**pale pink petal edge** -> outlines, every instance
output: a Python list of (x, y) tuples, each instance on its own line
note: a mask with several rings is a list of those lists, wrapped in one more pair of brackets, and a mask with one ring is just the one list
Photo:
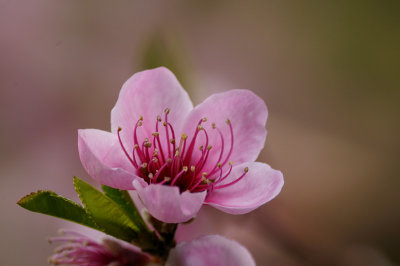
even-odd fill
[[(114, 144), (112, 134), (112, 133), (94, 129), (80, 129), (78, 132), (78, 147), (80, 159), (83, 166), (89, 175), (94, 179), (100, 183), (108, 186), (120, 189), (133, 189), (132, 181), (139, 178), (135, 175), (121, 168), (111, 167), (102, 162), (102, 157), (107, 153), (107, 149), (111, 149)], [(105, 140), (101, 140), (104, 136)]]
[(238, 177), (242, 173), (244, 168), (248, 165), (249, 169), (248, 175), (243, 178), (237, 183), (225, 188), (213, 190), (206, 199), (204, 203), (227, 213), (234, 214), (244, 214), (252, 211), (276, 197), (281, 191), (284, 184), (283, 175), (281, 171), (273, 169), (268, 164), (257, 162), (245, 163), (234, 167), (230, 176), (224, 183), (230, 182)]

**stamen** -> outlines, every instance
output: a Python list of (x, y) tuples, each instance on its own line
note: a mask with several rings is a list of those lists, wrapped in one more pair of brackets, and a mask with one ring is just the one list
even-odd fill
[(170, 181), (172, 179), (169, 177), (164, 177), (164, 180), (163, 181), (159, 183), (161, 185), (165, 183)]
[[(167, 108), (164, 111), (164, 122), (159, 114), (156, 118), (155, 130), (151, 133), (150, 138), (143, 138), (139, 143), (137, 131), (143, 124), (144, 116), (139, 116), (133, 131), (133, 143), (132, 156), (129, 155), (122, 142), (119, 128), (117, 132), (120, 144), (123, 151), (131, 163), (137, 170), (138, 175), (150, 184), (161, 184), (174, 186), (178, 186), (181, 191), (200, 191), (218, 189), (232, 185), (239, 181), (246, 175), (248, 168), (244, 168), (244, 173), (238, 178), (226, 184), (221, 184), (231, 173), (233, 168), (232, 164), (229, 160), (232, 154), (234, 143), (233, 129), (231, 121), (227, 118), (226, 123), (229, 128), (230, 138), (230, 145), (229, 149), (225, 149), (225, 136), (217, 126), (215, 122), (211, 123), (211, 127), (219, 136), (220, 143), (215, 143), (218, 149), (214, 152), (213, 145), (209, 145), (209, 135), (202, 123), (208, 122), (206, 117), (201, 118), (198, 122), (191, 137), (190, 142), (187, 143), (188, 135), (182, 133), (178, 144), (173, 126), (168, 120), (168, 115), (171, 109)], [(160, 137), (159, 122), (165, 127), (165, 135)], [(203, 143), (199, 143), (199, 135), (202, 131), (205, 137), (200, 137)], [(210, 152), (218, 153), (218, 157), (214, 154), (210, 156)], [(194, 149), (199, 146), (200, 153)], [(224, 167), (229, 163), (229, 168)], [(143, 133), (147, 132), (145, 129)]]
[(184, 166), (182, 169), (175, 177), (172, 181), (171, 184), (171, 186), (173, 186), (179, 178), (180, 177), (184, 174), (183, 173), (187, 172), (188, 168), (187, 166)]
[(122, 132), (122, 128), (120, 127), (118, 127), (117, 133), (119, 141), (120, 144), (122, 149), (126, 156), (135, 168), (138, 168), (138, 166), (136, 162), (130, 157), (123, 144), (121, 139), (120, 132), (121, 130)]
[(230, 186), (238, 182), (246, 175), (248, 171), (248, 167), (245, 167), (244, 170), (244, 172), (240, 177), (233, 181), (229, 183), (214, 187), (214, 189), (219, 189)]

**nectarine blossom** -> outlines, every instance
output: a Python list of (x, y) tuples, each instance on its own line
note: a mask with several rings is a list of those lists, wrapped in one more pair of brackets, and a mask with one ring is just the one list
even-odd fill
[(140, 251), (140, 249), (126, 242), (110, 237), (104, 237), (99, 240), (96, 240), (83, 234), (73, 230), (62, 230), (60, 237), (51, 237), (48, 242), (61, 244), (56, 250), (54, 254), (49, 259), (49, 263), (56, 265), (70, 265), (93, 266), (106, 266), (110, 265), (127, 266), (129, 265), (144, 266), (152, 264), (152, 257)]
[(237, 242), (218, 235), (207, 235), (191, 241), (178, 244), (176, 248), (172, 250), (167, 261), (166, 266), (227, 266), (225, 265), (234, 266), (255, 266), (254, 260), (248, 250)]
[(102, 236), (97, 239), (73, 230), (63, 230), (60, 237), (53, 237), (48, 240), (52, 243), (56, 243), (61, 244), (56, 249), (54, 254), (49, 258), (49, 262), (54, 265), (100, 266), (128, 266), (132, 265), (139, 266), (223, 266), (227, 265), (234, 266), (254, 266), (255, 262), (248, 250), (237, 242), (218, 235), (207, 235), (191, 241), (179, 243), (176, 247), (172, 249), (166, 261), (161, 260), (156, 257), (143, 252), (138, 248), (124, 241), (107, 236)]
[(234, 214), (247, 213), (274, 198), (280, 191), (283, 185), (282, 172), (272, 169), (269, 165), (255, 161), (264, 145), (267, 132), (265, 128), (268, 111), (263, 100), (249, 90), (233, 90), (212, 95), (203, 102), (194, 108), (190, 99), (175, 77), (168, 69), (162, 67), (137, 73), (123, 85), (116, 104), (111, 113), (111, 132), (92, 129), (78, 130), (78, 143), (81, 162), (88, 173), (98, 182), (119, 189), (135, 189), (150, 214), (163, 222), (172, 223), (184, 222), (194, 217), (204, 203), (226, 212)]

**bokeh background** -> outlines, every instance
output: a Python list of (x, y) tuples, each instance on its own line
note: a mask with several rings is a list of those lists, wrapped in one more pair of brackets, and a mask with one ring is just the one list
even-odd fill
[(90, 180), (80, 164), (77, 149), (77, 128), (97, 128), (108, 130), (110, 113), (123, 82), (135, 72), (164, 64), (174, 71), (196, 105), (211, 93), (237, 88), (251, 89), (265, 100), (269, 108), (267, 144), (259, 159), (282, 171), (286, 182), (283, 191), (276, 199), (248, 215), (234, 217), (206, 207), (194, 223), (180, 228), (179, 239), (186, 239), (208, 233), (217, 233), (236, 240), (248, 247), (259, 265), (398, 265), (400, 261), (400, 181), (399, 177), (400, 137), (400, 1), (210, 1), (22, 1), (0, 0), (0, 182), (1, 230), (0, 265), (46, 265), (46, 259), (54, 248), (46, 242), (46, 238), (56, 234), (58, 228), (72, 226), (72, 224), (24, 210), (15, 204), (19, 198), (37, 189), (49, 189), (76, 200), (72, 182), (74, 175)]

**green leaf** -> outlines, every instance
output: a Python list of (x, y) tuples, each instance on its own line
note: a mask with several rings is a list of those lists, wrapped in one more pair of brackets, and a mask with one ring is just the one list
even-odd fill
[(38, 191), (38, 192), (30, 194), (26, 196), (19, 200), (17, 204), (26, 209), (31, 211), (40, 213), (60, 218), (74, 222), (96, 229), (98, 229), (98, 227), (90, 216), (83, 207), (76, 203), (68, 199), (62, 197), (55, 193), (51, 191)]
[(131, 241), (138, 238), (139, 229), (125, 212), (123, 208), (121, 207), (109, 197), (105, 195), (84, 181), (74, 176), (74, 186), (86, 210), (91, 216), (98, 226), (102, 228), (104, 232), (115, 237), (128, 241)]
[(134, 223), (138, 226), (141, 231), (148, 231), (148, 227), (146, 225), (137, 208), (132, 200), (132, 199), (127, 191), (123, 190), (116, 189), (105, 185), (102, 185), (102, 189), (106, 195), (119, 205), (119, 206), (125, 210), (125, 212)]

